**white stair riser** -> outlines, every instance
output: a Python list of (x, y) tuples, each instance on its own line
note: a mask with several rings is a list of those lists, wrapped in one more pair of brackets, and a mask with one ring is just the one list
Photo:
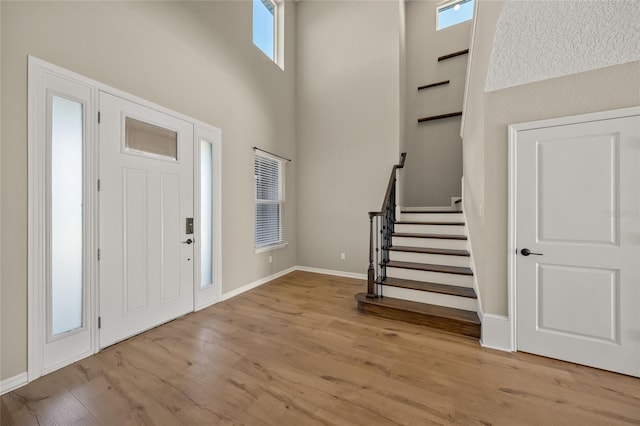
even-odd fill
[(395, 246), (421, 247), (428, 248), (439, 248), (452, 249), (467, 250), (467, 240), (442, 239), (432, 238), (395, 237), (392, 238), (392, 245)]
[(437, 234), (460, 235), (464, 235), (464, 226), (454, 225), (426, 225), (404, 224), (395, 224), (394, 228), (394, 232), (403, 233)]
[(382, 290), (383, 296), (390, 297), (435, 305), (461, 309), (475, 312), (477, 308), (477, 300), (475, 299), (463, 297), (417, 290), (394, 287), (388, 286), (384, 286)]
[(410, 252), (389, 251), (390, 260), (395, 261), (400, 261), (431, 264), (438, 265), (458, 266), (465, 267), (470, 267), (470, 256), (441, 255), (437, 254), (430, 254)]
[(398, 278), (419, 281), (453, 285), (465, 287), (473, 287), (473, 277), (468, 275), (464, 275), (427, 271), (390, 267), (388, 265), (386, 269), (388, 277)]
[(409, 221), (432, 222), (463, 222), (464, 220), (463, 213), (401, 213), (399, 217), (396, 218), (397, 221)]

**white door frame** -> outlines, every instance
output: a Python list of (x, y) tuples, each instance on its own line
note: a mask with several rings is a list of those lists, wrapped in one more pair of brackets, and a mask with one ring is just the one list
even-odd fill
[(516, 268), (517, 252), (516, 241), (517, 211), (516, 206), (517, 196), (516, 192), (517, 152), (518, 133), (522, 131), (590, 122), (640, 115), (640, 106), (626, 108), (543, 120), (508, 125), (508, 242), (507, 246), (508, 260), (508, 316), (510, 333), (509, 337), (510, 351), (517, 351), (517, 327), (516, 294), (517, 290), (516, 279)]
[[(212, 226), (215, 237), (213, 243), (214, 257), (213, 286), (201, 290), (199, 276), (200, 256), (194, 256), (194, 311), (204, 308), (222, 300), (221, 221), (221, 143), (221, 129), (158, 105), (138, 97), (31, 56), (28, 60), (28, 284), (28, 320), (27, 373), (29, 383), (43, 375), (95, 353), (99, 351), (99, 338), (97, 318), (99, 314), (99, 263), (97, 259), (99, 227), (97, 179), (98, 181), (98, 136), (97, 113), (99, 109), (99, 92), (103, 91), (141, 105), (192, 123), (194, 128), (194, 218), (198, 233), (200, 220), (200, 167), (200, 140), (204, 139), (212, 144), (214, 177), (212, 198), (214, 205)], [(44, 149), (46, 122), (46, 110), (43, 110), (42, 99), (47, 94), (42, 80), (48, 74), (92, 88), (92, 104), (87, 110), (90, 124), (89, 135), (90, 158), (85, 168), (84, 180), (89, 191), (85, 201), (90, 223), (89, 230), (84, 236), (86, 243), (86, 267), (89, 279), (86, 283), (88, 293), (87, 314), (87, 326), (91, 331), (91, 353), (77, 356), (54, 368), (44, 370), (41, 356), (46, 336), (45, 319), (47, 254), (44, 249), (46, 216), (46, 178), (42, 166), (46, 161)], [(196, 234), (196, 253), (199, 253), (199, 239)]]

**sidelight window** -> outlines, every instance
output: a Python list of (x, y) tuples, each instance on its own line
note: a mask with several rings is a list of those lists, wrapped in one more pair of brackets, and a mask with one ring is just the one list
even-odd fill
[(83, 326), (83, 103), (54, 95), (50, 99), (50, 208), (50, 312), (52, 332), (53, 336), (68, 332)]

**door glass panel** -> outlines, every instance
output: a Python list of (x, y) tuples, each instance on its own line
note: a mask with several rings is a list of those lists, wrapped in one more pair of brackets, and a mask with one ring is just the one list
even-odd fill
[(125, 145), (127, 150), (155, 155), (169, 158), (175, 160), (177, 159), (178, 136), (177, 132), (161, 127), (128, 117), (125, 118)]
[(212, 285), (212, 242), (213, 240), (212, 231), (212, 146), (208, 141), (201, 141), (201, 216), (201, 279), (200, 286), (202, 288)]
[(53, 336), (83, 327), (83, 205), (83, 107), (82, 103), (53, 95), (52, 100), (51, 135), (51, 311), (52, 332)]

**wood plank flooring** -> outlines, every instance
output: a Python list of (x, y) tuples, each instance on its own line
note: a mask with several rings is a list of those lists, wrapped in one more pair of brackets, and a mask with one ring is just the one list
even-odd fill
[(146, 332), (42, 378), (1, 398), (0, 425), (13, 425), (276, 425), (280, 426), (345, 425), (640, 425), (640, 379), (520, 353), (512, 354), (480, 348), (476, 339), (440, 333), (417, 326), (357, 313), (353, 295), (366, 288), (363, 281), (302, 272), (295, 272), (237, 297)]

